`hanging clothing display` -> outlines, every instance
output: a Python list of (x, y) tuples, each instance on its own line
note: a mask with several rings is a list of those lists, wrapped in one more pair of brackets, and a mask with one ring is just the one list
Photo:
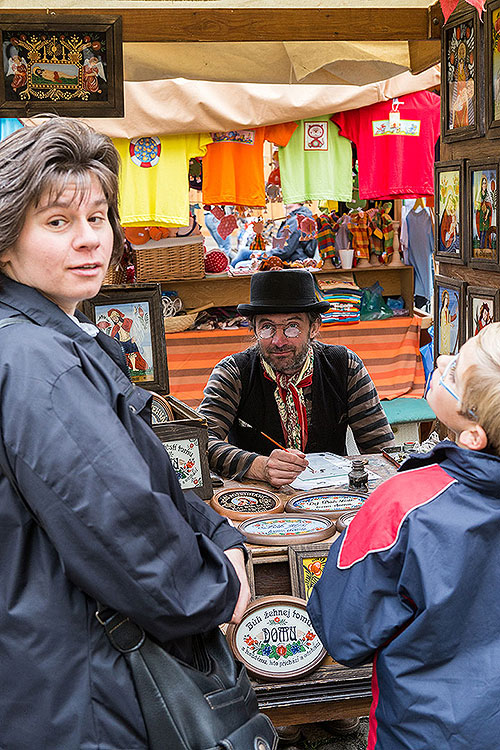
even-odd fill
[(263, 155), (263, 143), (267, 140), (278, 146), (286, 146), (298, 125), (294, 122), (280, 124), (252, 129), (231, 131), (211, 134), (213, 141), (208, 147), (203, 160), (203, 203), (218, 205), (222, 204), (257, 207), (264, 207), (266, 203)]
[(188, 226), (190, 222), (189, 203), (189, 160), (194, 157), (204, 155), (211, 138), (208, 134), (183, 134), (181, 135), (155, 136), (136, 138), (131, 140), (117, 139), (113, 141), (121, 157), (120, 186), (120, 208), (121, 222), (123, 226), (162, 226), (171, 227)]
[(283, 200), (285, 204), (314, 200), (334, 200), (347, 202), (352, 200), (352, 146), (348, 139), (339, 135), (339, 128), (326, 116), (322, 118), (311, 118), (300, 121), (297, 128), (291, 137), (287, 145), (278, 149)]
[(340, 134), (348, 138), (356, 144), (359, 168), (359, 194), (362, 199), (406, 198), (434, 194), (434, 148), (440, 133), (440, 97), (432, 92), (420, 91), (399, 98), (378, 103), (358, 109), (333, 114), (331, 119), (340, 126)]
[(408, 212), (406, 220), (408, 261), (414, 268), (414, 291), (415, 297), (422, 297), (429, 302), (433, 292), (432, 270), (433, 234), (433, 228), (431, 219), (427, 210), (423, 209), (417, 212), (413, 209)]

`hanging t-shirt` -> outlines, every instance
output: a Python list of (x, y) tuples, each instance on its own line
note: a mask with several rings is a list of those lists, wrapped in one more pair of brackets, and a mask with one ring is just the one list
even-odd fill
[(212, 133), (213, 142), (208, 146), (206, 155), (203, 159), (203, 200), (205, 204), (222, 204), (264, 207), (266, 202), (265, 191), (263, 148), (265, 139), (276, 145), (285, 146), (298, 126), (295, 122), (280, 124), (251, 129)]
[(408, 250), (408, 261), (413, 266), (415, 273), (415, 282), (414, 291), (415, 295), (423, 297), (427, 300), (431, 300), (433, 287), (432, 276), (433, 228), (431, 219), (427, 210), (423, 209), (417, 212), (411, 209), (406, 217)]
[(310, 200), (335, 200), (348, 202), (352, 200), (352, 148), (349, 140), (339, 135), (339, 127), (330, 121), (328, 116), (310, 118), (300, 121), (287, 146), (279, 148), (279, 158), (283, 203), (288, 204)]
[(339, 125), (340, 133), (356, 143), (359, 169), (359, 198), (367, 199), (406, 198), (434, 194), (434, 148), (440, 132), (440, 97), (432, 92), (421, 91), (399, 97), (400, 122), (391, 122), (389, 115), (394, 100), (389, 100), (358, 109), (334, 114), (331, 119)]
[(0, 118), (0, 140), (2, 140), (12, 133), (23, 127), (23, 125), (18, 118)]
[(120, 185), (120, 208), (121, 222), (123, 226), (157, 226), (176, 227), (189, 225), (189, 158), (204, 155), (211, 138), (208, 134), (185, 134), (162, 136), (147, 136), (131, 139), (113, 139), (121, 158)]

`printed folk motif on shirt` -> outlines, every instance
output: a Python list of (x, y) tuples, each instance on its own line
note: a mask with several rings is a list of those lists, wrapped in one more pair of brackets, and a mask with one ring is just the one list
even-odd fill
[(130, 157), (133, 163), (142, 168), (149, 168), (154, 166), (159, 162), (161, 153), (161, 143), (159, 138), (154, 136), (136, 138), (131, 140), (129, 146), (129, 151)]
[(304, 122), (304, 151), (328, 151), (328, 123), (325, 121)]
[(253, 146), (255, 142), (255, 130), (235, 130), (224, 132), (217, 132), (211, 133), (214, 144), (216, 142), (228, 142), (237, 143), (245, 145)]
[(373, 137), (386, 136), (393, 136), (397, 135), (402, 136), (411, 136), (418, 137), (420, 134), (421, 120), (406, 120), (402, 119), (393, 123), (388, 119), (385, 120), (376, 120), (372, 121)]

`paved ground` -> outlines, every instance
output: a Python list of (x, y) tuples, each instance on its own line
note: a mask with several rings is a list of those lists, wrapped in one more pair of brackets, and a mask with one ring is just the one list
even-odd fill
[(322, 729), (319, 724), (313, 725), (303, 725), (303, 735), (300, 741), (292, 745), (285, 745), (280, 742), (279, 750), (312, 750), (366, 750), (368, 733), (368, 718), (364, 716), (361, 720), (361, 725), (359, 730), (356, 734), (349, 737), (334, 737), (330, 734)]

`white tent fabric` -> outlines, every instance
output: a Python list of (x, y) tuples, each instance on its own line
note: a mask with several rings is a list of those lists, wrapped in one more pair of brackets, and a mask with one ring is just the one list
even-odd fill
[(440, 79), (439, 67), (435, 66), (417, 76), (406, 72), (386, 80), (362, 86), (257, 84), (231, 83), (177, 79), (159, 81), (125, 82), (125, 118), (100, 118), (86, 119), (95, 129), (115, 138), (121, 137), (129, 139), (141, 136), (222, 131), (266, 125), (333, 113), (357, 108), (439, 85)]

